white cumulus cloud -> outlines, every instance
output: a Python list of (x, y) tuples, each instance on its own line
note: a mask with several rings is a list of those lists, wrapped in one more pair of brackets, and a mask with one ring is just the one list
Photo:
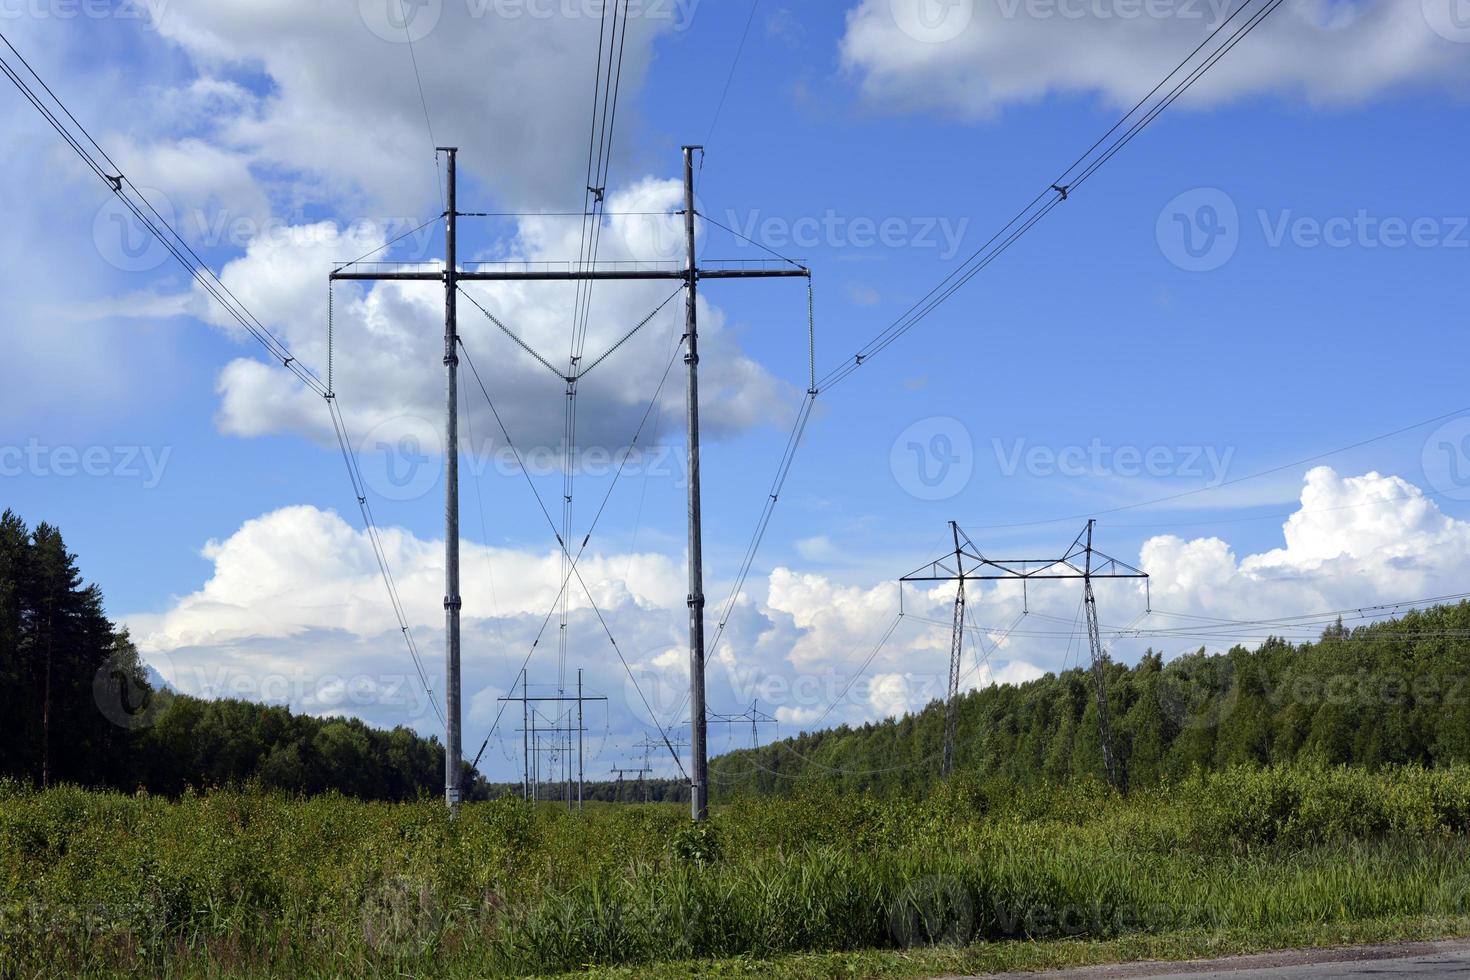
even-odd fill
[[(1132, 106), (1239, 6), (1222, 0), (862, 0), (849, 14), (840, 47), (841, 60), (871, 102), (891, 108), (944, 111), (970, 117), (983, 117), (1009, 104), (1034, 102), (1053, 95), (1097, 95), (1111, 105)], [(1462, 48), (1434, 31), (1427, 13), (1439, 0), (1308, 0), (1283, 5), (1216, 65), (1180, 102), (1199, 107), (1272, 92), (1299, 96), (1318, 103), (1348, 104), (1408, 85), (1461, 86), (1470, 73)], [(1227, 36), (1247, 18), (1242, 14), (1221, 36)]]

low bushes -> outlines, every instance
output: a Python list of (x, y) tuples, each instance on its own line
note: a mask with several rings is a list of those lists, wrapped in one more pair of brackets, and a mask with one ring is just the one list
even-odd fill
[(0, 973), (209, 972), (224, 962), (265, 973), (533, 973), (604, 964), (1082, 936), (1096, 938), (1187, 929), (1263, 928), (1470, 912), (1470, 771), (1306, 769), (1228, 770), (1122, 798), (1095, 782), (1021, 789), (975, 779), (955, 779), (922, 801), (816, 796), (745, 802), (718, 810), (711, 824), (693, 829), (680, 806), (589, 806), (584, 815), (508, 800), (468, 806), (451, 822), (436, 803), (372, 804), (331, 796), (299, 800), (272, 794), (225, 792), (167, 800), (60, 789), (37, 793), (0, 786)]

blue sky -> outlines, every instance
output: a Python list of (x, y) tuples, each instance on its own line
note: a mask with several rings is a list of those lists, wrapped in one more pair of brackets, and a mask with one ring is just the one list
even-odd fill
[[(1466, 46), (1433, 3), (1288, 4), (1074, 196), (912, 332), (820, 399), (712, 682), (720, 708), (749, 702), (739, 671), (786, 678), (848, 676), (892, 615), (893, 581), (943, 548), (946, 520), (958, 519), (982, 548), (1008, 556), (1057, 552), (1097, 513), (1101, 548), (1151, 571), (1159, 609), (1224, 618), (1281, 616), (1449, 593), (1470, 567), (1470, 398), (1462, 382), (1469, 199), (1464, 188)], [(2, 109), (11, 228), (0, 308), (12, 345), (2, 389), (5, 458), (4, 503), (29, 520), (55, 522), (151, 658), (188, 689), (207, 675), (272, 699), (262, 676), (292, 676), (284, 701), (434, 730), (421, 705), (322, 697), (321, 678), (409, 671), (365, 558), (356, 508), (321, 408), (290, 391), (289, 374), (239, 367), (259, 351), (223, 327), (170, 264), (131, 270), (107, 211), (110, 194), (82, 171), (16, 94)], [(988, 238), (1205, 35), (1187, 18), (1056, 17), (1033, 5), (974, 4), (955, 38), (916, 40), (902, 29), (913, 0), (758, 6), (717, 125), (710, 125), (751, 6), (707, 0), (675, 24), (651, 14), (631, 31), (608, 194), (615, 208), (676, 207), (680, 143), (709, 143), (698, 186), (701, 210), (813, 268), (819, 374), (852, 354)], [(204, 221), (199, 249), (307, 364), (323, 359), (327, 270), (384, 240), (364, 219), (403, 231), (440, 209), (409, 49), (372, 35), (372, 3), (264, 7), (172, 1), (144, 17), (61, 17), (53, 7), (9, 18), (2, 28), (141, 187), (160, 190), (186, 220)], [(435, 141), (461, 145), (461, 210), (578, 210), (596, 35), (584, 16), (476, 17), (445, 0), (435, 27), (414, 43)], [(765, 496), (807, 374), (805, 288), (787, 280), (707, 284), (706, 554), (712, 629)], [(683, 544), (681, 373), (676, 367), (656, 414), (662, 451), (619, 481), (593, 543), (595, 588), (624, 649), (651, 685), (680, 689)], [(519, 474), (467, 459), (463, 516), (467, 553), (467, 741), (478, 743), (556, 588), (554, 543)], [(390, 461), (374, 448), (404, 415), (433, 427), (441, 397), (433, 286), (337, 291), (342, 406), (373, 474)], [(624, 446), (677, 338), (676, 301), (606, 367), (580, 409), (591, 449)], [(561, 388), (462, 302), (464, 338), (524, 448), (552, 444), (562, 420)], [(394, 529), (420, 642), (435, 672), (440, 488), (373, 502), (381, 523)], [(919, 624), (871, 669), (894, 683), (839, 708), (852, 721), (921, 705), (948, 638)], [(465, 219), (460, 252), (472, 258), (574, 258), (576, 219)], [(572, 618), (569, 661), (613, 697), (607, 725), (617, 746), (648, 728), (596, 621), (584, 606)], [(550, 354), (565, 359), (570, 291), (475, 293)], [(668, 293), (597, 287), (589, 352), (627, 329)], [(1014, 638), (992, 656), (990, 679), (1020, 679), (1076, 659), (1060, 639)], [(577, 484), (578, 540), (610, 483), (590, 460)], [(704, 258), (761, 258), (762, 251), (707, 225)], [(608, 256), (635, 257), (655, 222), (609, 231)], [(100, 449), (102, 475), (72, 475), (56, 448)], [(1120, 626), (1144, 611), (1139, 596), (1117, 585), (1104, 621)], [(1440, 421), (1256, 479), (1242, 478), (1442, 416)], [(786, 704), (786, 732), (822, 713), (818, 695)], [(433, 259), (442, 247), (433, 226), (394, 258)], [(1015, 597), (983, 599), (979, 622), (1009, 623)], [(533, 684), (556, 684), (555, 646), (532, 659)], [(470, 421), (482, 442), (493, 424), (468, 377)], [(1117, 639), (1116, 655), (1133, 659), (1147, 639)], [(536, 479), (554, 511), (562, 477)], [(1070, 621), (1076, 599), (1067, 593), (1046, 608)], [(1222, 481), (1228, 484), (1166, 503), (1147, 502)], [(1171, 655), (1201, 641), (1156, 638)], [(949, 461), (948, 484), (925, 485)], [(1220, 213), (1221, 240), (1201, 224)]]

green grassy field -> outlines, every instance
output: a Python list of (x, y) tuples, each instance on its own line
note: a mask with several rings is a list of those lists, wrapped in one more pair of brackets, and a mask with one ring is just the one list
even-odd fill
[(594, 967), (611, 975), (905, 976), (1161, 955), (1195, 955), (1290, 945), (1466, 934), (1470, 924), (1470, 768), (1443, 770), (1230, 770), (1120, 799), (1092, 782), (1024, 791), (999, 783), (957, 780), (921, 801), (822, 796), (745, 802), (720, 809), (706, 831), (693, 831), (681, 807), (594, 806), (578, 817), (557, 806), (504, 801), (469, 806), (451, 823), (436, 803), (386, 804), (228, 792), (166, 800), (58, 789), (38, 794), (0, 783), (0, 976), (139, 973), (171, 976), (555, 974)]

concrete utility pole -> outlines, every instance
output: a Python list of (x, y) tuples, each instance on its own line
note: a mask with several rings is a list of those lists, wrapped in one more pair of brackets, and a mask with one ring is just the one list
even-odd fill
[(331, 273), (330, 280), (384, 281), (397, 280), (443, 281), (445, 292), (444, 366), (446, 373), (446, 392), (445, 583), (445, 802), (452, 812), (457, 809), (462, 799), (461, 670), (461, 608), (460, 581), (458, 415), (457, 371), (458, 367), (457, 300), (459, 272), (457, 262), (456, 147), (436, 147), (447, 159), (447, 184), (445, 266), (442, 272), (404, 273), (349, 272), (339, 268)]
[(577, 751), (578, 772), (577, 777), (577, 800), (578, 810), (583, 806), (584, 786), (584, 732), (582, 669), (578, 667), (577, 678), (577, 734), (578, 738)]
[(686, 314), (687, 416), (688, 547), (689, 551), (688, 583), (691, 717), (691, 807), (693, 820), (704, 820), (708, 814), (707, 722), (705, 695), (705, 676), (704, 597), (702, 566), (702, 529), (700, 488), (697, 299), (697, 264), (695, 222), (693, 154), (698, 147), (684, 146), (683, 150), (685, 217), (687, 256)]
[(447, 711), (446, 799), (452, 808), (459, 801), (460, 732), (458, 523), (456, 369), (455, 295), (460, 281), (510, 282), (627, 281), (683, 280), (686, 289), (687, 443), (689, 477), (688, 502), (690, 695), (691, 699), (691, 814), (696, 821), (708, 815), (708, 774), (706, 737), (704, 619), (699, 434), (697, 300), (698, 282), (707, 279), (767, 278), (811, 278), (809, 269), (785, 259), (773, 267), (701, 268), (697, 262), (693, 155), (703, 147), (683, 146), (686, 258), (681, 268), (602, 268), (571, 264), (566, 270), (491, 268), (459, 269), (455, 252), (455, 222), (454, 149), (440, 148), (449, 154), (446, 259), (443, 271), (386, 270), (377, 272), (347, 271), (346, 267), (333, 272), (331, 279), (365, 281), (443, 281), (446, 289), (446, 363), (449, 381), (449, 420), (446, 567), (446, 705)]
[[(530, 744), (527, 738), (523, 733), (523, 762), (525, 769), (525, 777), (526, 789), (524, 799), (529, 801), (531, 797), (530, 750)], [(523, 732), (529, 729), (529, 701), (523, 696)], [(523, 668), (521, 674), (523, 695), (527, 694), (527, 670)]]
[(1021, 581), (1024, 603), (1027, 584), (1033, 580), (1083, 580), (1087, 613), (1092, 673), (1095, 685), (1104, 768), (1111, 786), (1123, 788), (1114, 753), (1106, 681), (1107, 652), (1102, 647), (1092, 583), (1094, 579), (1142, 579), (1148, 587), (1148, 575), (1141, 570), (1094, 550), (1092, 540), (1095, 521), (1090, 521), (1060, 559), (990, 559), (981, 552), (955, 522), (950, 522), (956, 547), (953, 552), (902, 578), (899, 582), (958, 582), (954, 621), (943, 754), (943, 771), (946, 776), (952, 771), (955, 755), (955, 707), (958, 697), (959, 668), (964, 624), (964, 583), (971, 581)]
[(457, 369), (459, 361), (457, 349), (456, 147), (439, 147), (447, 156), (447, 179), (445, 295), (445, 339), (444, 362), (447, 378), (446, 475), (446, 586), (444, 604), (446, 620), (446, 738), (445, 801), (451, 810), (457, 809), (462, 799), (461, 694), (460, 620), (462, 601), (460, 593), (459, 467)]

